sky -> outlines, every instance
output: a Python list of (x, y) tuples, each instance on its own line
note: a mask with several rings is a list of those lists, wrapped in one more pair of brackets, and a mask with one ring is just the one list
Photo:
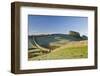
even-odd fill
[(80, 33), (80, 35), (84, 35), (88, 36), (88, 17), (84, 17), (74, 16), (52, 16), (48, 15), (50, 16), (42, 15), (28, 15), (28, 33), (29, 35), (44, 34), (60, 34), (58, 33), (63, 34), (68, 34), (69, 31), (75, 31)]

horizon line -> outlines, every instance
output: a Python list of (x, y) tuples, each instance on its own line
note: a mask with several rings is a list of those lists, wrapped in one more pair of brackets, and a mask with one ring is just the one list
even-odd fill
[[(62, 34), (69, 35), (69, 33), (40, 33), (42, 34), (38, 33), (40, 34), (28, 34), (28, 36), (35, 35), (47, 35), (58, 34)], [(84, 36), (82, 35), (89, 36), (84, 34), (81, 35), (80, 33), (80, 36)]]

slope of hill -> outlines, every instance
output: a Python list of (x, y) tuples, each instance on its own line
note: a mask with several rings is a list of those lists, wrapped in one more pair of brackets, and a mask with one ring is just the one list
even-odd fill
[[(79, 41), (83, 39), (80, 37), (77, 38), (77, 37), (65, 34), (52, 34), (50, 35), (37, 35), (29, 36), (29, 40), (28, 38), (30, 44), (30, 42), (33, 42), (32, 44), (35, 46), (35, 44), (32, 40), (35, 40), (33, 39), (34, 37), (36, 42), (38, 42), (36, 43), (43, 47), (48, 48), (51, 46), (49, 45), (54, 45), (55, 43), (55, 45), (59, 44), (59, 47), (61, 43), (61, 45), (66, 43), (70, 41)], [(31, 44), (30, 46), (29, 44), (29, 48), (32, 48)]]
[[(28, 36), (28, 57), (30, 61), (31, 59), (34, 60), (50, 59), (59, 59), (59, 57), (62, 58), (72, 58), (72, 56), (67, 55), (69, 54), (68, 52), (72, 53), (71, 52), (70, 50), (72, 50), (72, 52), (76, 52), (80, 51), (80, 49), (84, 50), (81, 52), (85, 55), (79, 55), (82, 57), (80, 57), (76, 54), (79, 58), (87, 57), (87, 52), (86, 54), (87, 50), (87, 41), (84, 41), (82, 40), (84, 40), (82, 37), (78, 36), (79, 37), (75, 36), (66, 34), (51, 34), (47, 35), (38, 35)], [(56, 50), (58, 49), (58, 50), (57, 52), (53, 52)], [(86, 44), (85, 46), (83, 45), (84, 43), (85, 42)], [(77, 50), (79, 51), (75, 51), (75, 49)], [(83, 53), (85, 50), (85, 54)], [(82, 41), (83, 41), (83, 42), (82, 44)], [(46, 59), (45, 57), (46, 55)], [(78, 47), (75, 47), (76, 46)], [(82, 47), (79, 47), (80, 46)], [(62, 53), (63, 52), (65, 53)], [(61, 55), (62, 54), (64, 55)], [(55, 57), (56, 56), (58, 57)]]
[(51, 52), (46, 54), (35, 57), (30, 58), (29, 60), (46, 60), (59, 59), (74, 59), (72, 58), (76, 59), (79, 58), (77, 59), (82, 58), (87, 58), (88, 57), (88, 53), (87, 49), (88, 49), (87, 45), (87, 41), (86, 40), (84, 41), (74, 41), (67, 43), (69, 44), (63, 45), (60, 47), (55, 49)]

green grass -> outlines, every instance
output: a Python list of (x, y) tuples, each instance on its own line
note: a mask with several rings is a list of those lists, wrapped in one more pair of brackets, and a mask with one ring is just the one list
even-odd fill
[(88, 49), (87, 45), (83, 45), (81, 46), (77, 46), (73, 47), (75, 46), (69, 47), (65, 47), (61, 49), (54, 50), (50, 53), (45, 54), (43, 55), (30, 58), (28, 59), (31, 60), (49, 60), (62, 59), (73, 59), (86, 58), (88, 57)]

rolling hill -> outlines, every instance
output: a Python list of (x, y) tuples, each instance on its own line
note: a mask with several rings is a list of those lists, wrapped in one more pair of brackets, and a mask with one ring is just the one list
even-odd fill
[(47, 35), (37, 35), (29, 36), (28, 39), (29, 37), (28, 42), (29, 48), (33, 48), (33, 45), (35, 48), (36, 44), (35, 46), (34, 39), (36, 43), (37, 41), (37, 45), (38, 44), (43, 47), (47, 48), (51, 48), (49, 47), (53, 45), (58, 45), (59, 46), (63, 44), (65, 44), (71, 41), (78, 41), (82, 40), (82, 37), (76, 37), (71, 35), (63, 34), (51, 34)]
[[(74, 58), (72, 57), (76, 58), (80, 57), (78, 58), (83, 58), (87, 57), (87, 39), (85, 39), (79, 35), (79, 36), (68, 34), (48, 34), (46, 35), (34, 35), (28, 36), (28, 59), (31, 60), (41, 60), (46, 59), (44, 60), (49, 59), (57, 59), (61, 58), (59, 59), (68, 58)], [(75, 53), (80, 52), (77, 54)], [(85, 46), (84, 44), (85, 42)], [(73, 55), (72, 53), (73, 51)]]

